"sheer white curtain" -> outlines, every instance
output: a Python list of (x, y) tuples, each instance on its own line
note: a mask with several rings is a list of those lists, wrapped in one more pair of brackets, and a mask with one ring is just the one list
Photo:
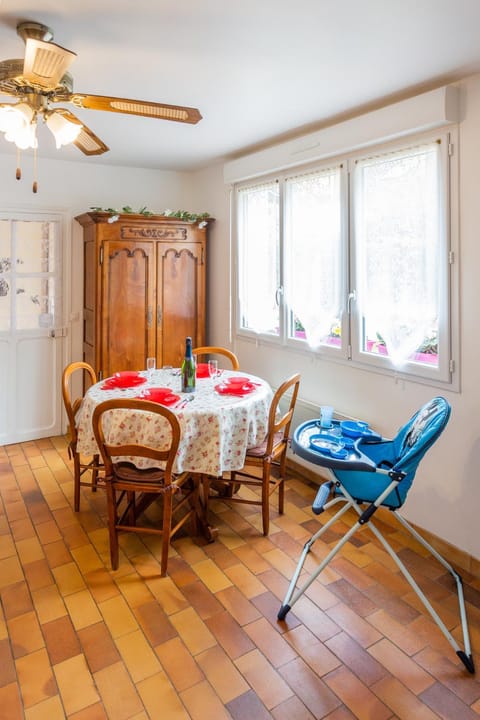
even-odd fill
[(286, 303), (304, 329), (307, 342), (313, 347), (319, 346), (329, 334), (332, 326), (340, 315), (342, 284), (342, 250), (341, 231), (340, 168), (336, 167), (286, 179), (285, 188)]
[(276, 302), (277, 292), (280, 283), (279, 274), (279, 184), (273, 181), (256, 186), (240, 188), (238, 194), (238, 227), (240, 272), (239, 291), (241, 326), (254, 331), (279, 335), (279, 308)]
[(355, 216), (356, 276), (359, 307), (365, 323), (364, 350), (368, 350), (367, 340), (378, 339), (384, 340), (389, 357), (395, 365), (402, 366), (419, 347), (426, 337), (436, 332), (438, 323), (440, 259), (442, 228), (439, 186), (439, 143), (435, 142), (394, 153), (364, 159), (356, 163), (354, 178)]

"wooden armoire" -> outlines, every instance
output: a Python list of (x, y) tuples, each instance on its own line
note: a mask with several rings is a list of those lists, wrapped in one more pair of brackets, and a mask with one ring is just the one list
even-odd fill
[(140, 370), (145, 368), (146, 357), (156, 357), (158, 367), (165, 365), (180, 367), (184, 354), (186, 337), (191, 335), (194, 348), (205, 343), (205, 306), (206, 254), (208, 224), (185, 222), (174, 218), (131, 214), (112, 215), (104, 212), (88, 212), (75, 218), (83, 226), (84, 242), (84, 327), (83, 350), (84, 360), (92, 365), (100, 379), (120, 370)]

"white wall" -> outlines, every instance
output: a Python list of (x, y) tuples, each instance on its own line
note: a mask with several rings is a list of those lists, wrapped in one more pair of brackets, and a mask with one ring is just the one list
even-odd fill
[[(460, 178), (460, 283), (461, 389), (460, 393), (440, 391), (436, 388), (384, 376), (295, 352), (277, 350), (234, 337), (233, 346), (244, 369), (267, 378), (274, 386), (294, 371), (301, 371), (302, 378), (297, 422), (312, 416), (311, 405), (332, 404), (339, 413), (365, 419), (386, 436), (391, 437), (421, 404), (437, 394), (443, 394), (453, 406), (451, 420), (443, 435), (423, 461), (403, 511), (407, 518), (480, 560), (480, 534), (478, 530), (478, 516), (480, 509), (480, 335), (477, 322), (480, 306), (480, 241), (480, 75), (460, 83), (461, 121), (459, 126)], [(212, 230), (210, 242), (210, 312), (209, 343), (228, 345), (230, 278), (229, 193), (223, 182), (222, 168), (218, 166), (195, 174), (194, 179), (196, 205), (206, 203), (218, 219)]]
[(129, 205), (136, 209), (145, 206), (152, 210), (162, 210), (173, 205), (176, 209), (189, 201), (190, 195), (190, 180), (188, 174), (126, 167), (117, 167), (95, 163), (95, 158), (88, 158), (80, 162), (42, 159), (39, 147), (38, 170), (38, 181), (39, 189), (37, 194), (32, 194), (32, 157), (26, 152), (22, 154), (22, 178), (19, 182), (15, 178), (16, 159), (14, 154), (2, 155), (2, 145), (9, 146), (2, 138), (0, 142), (0, 196), (1, 208), (14, 207), (25, 209), (56, 209), (65, 210), (73, 215), (86, 211), (90, 206), (113, 207)]

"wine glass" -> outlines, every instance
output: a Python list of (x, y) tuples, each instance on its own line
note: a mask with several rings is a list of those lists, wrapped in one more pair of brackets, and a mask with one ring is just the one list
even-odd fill
[(154, 357), (148, 357), (146, 361), (147, 378), (150, 383), (153, 381), (154, 372), (156, 368), (156, 358)]
[(208, 362), (208, 372), (213, 384), (215, 380), (219, 375), (218, 362), (218, 360), (214, 359), (209, 359)]

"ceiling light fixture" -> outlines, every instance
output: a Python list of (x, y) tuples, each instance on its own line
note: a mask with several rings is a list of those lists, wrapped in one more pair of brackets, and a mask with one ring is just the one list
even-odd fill
[(45, 114), (45, 121), (47, 126), (54, 136), (56, 144), (56, 148), (59, 149), (64, 145), (70, 144), (76, 140), (82, 129), (82, 125), (71, 121), (64, 117), (58, 112), (50, 112)]
[(39, 188), (36, 177), (37, 152), (38, 142), (36, 133), (38, 116), (42, 117), (46, 125), (53, 134), (57, 149), (74, 142), (79, 135), (83, 127), (81, 123), (73, 122), (62, 115), (61, 111), (50, 111), (43, 102), (37, 102), (41, 96), (35, 95), (30, 99), (14, 104), (0, 104), (0, 132), (3, 132), (6, 140), (15, 144), (17, 148), (17, 165), (16, 176), (17, 180), (21, 179), (21, 172), (19, 158), (19, 151), (31, 148), (34, 152), (34, 178), (32, 190), (35, 194)]

